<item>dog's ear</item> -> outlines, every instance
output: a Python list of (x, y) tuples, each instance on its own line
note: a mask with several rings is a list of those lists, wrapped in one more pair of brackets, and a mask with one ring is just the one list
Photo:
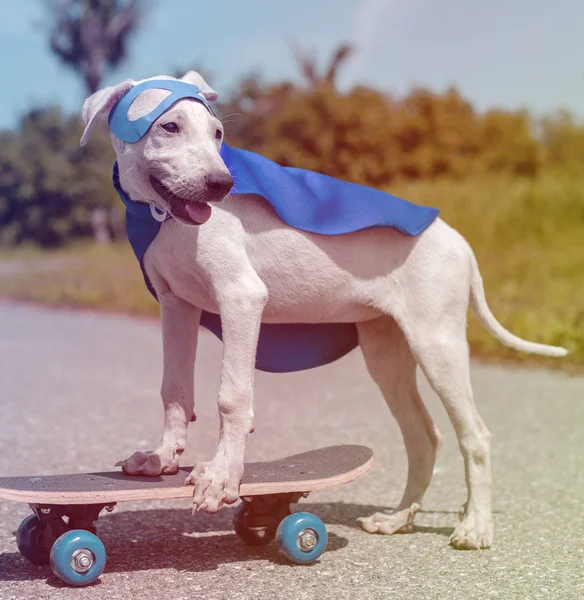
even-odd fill
[(199, 73), (195, 71), (189, 71), (183, 76), (181, 80), (192, 84), (197, 86), (201, 91), (207, 101), (212, 102), (218, 99), (218, 93), (209, 86), (209, 85)]
[(92, 129), (98, 118), (108, 114), (118, 100), (130, 90), (136, 83), (132, 80), (127, 80), (115, 86), (111, 87), (107, 87), (97, 91), (85, 100), (82, 110), (82, 117), (85, 124), (85, 128), (80, 141), (81, 146), (85, 146), (91, 135)]

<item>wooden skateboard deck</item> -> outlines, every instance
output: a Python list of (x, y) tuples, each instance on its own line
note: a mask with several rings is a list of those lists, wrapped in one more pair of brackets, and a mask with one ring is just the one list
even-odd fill
[[(34, 513), (23, 520), (17, 531), (17, 544), (20, 554), (35, 565), (50, 564), (53, 573), (66, 583), (76, 586), (88, 585), (100, 577), (106, 563), (106, 548), (97, 535), (96, 523), (102, 510), (112, 511), (116, 502), (191, 497), (194, 487), (183, 485), (190, 470), (182, 467), (177, 474), (155, 477), (129, 476), (120, 471), (98, 473), (0, 478), (0, 499), (28, 503)], [(274, 540), (280, 552), (294, 564), (309, 564), (317, 560), (326, 549), (328, 537), (326, 527), (320, 518), (308, 512), (292, 512), (290, 506), (313, 491), (337, 487), (360, 478), (372, 469), (374, 461), (372, 450), (364, 446), (344, 445), (328, 447), (272, 461), (247, 463), (239, 491), (242, 501), (234, 511), (233, 524), (236, 535), (248, 545), (259, 546)]]
[[(156, 477), (129, 476), (120, 471), (61, 475), (8, 477), (0, 477), (0, 499), (33, 504), (65, 505), (111, 503), (119, 502), (192, 497), (194, 487), (183, 484), (192, 468), (182, 467), (176, 475), (164, 475)], [(367, 474), (373, 467), (374, 459), (372, 450), (364, 446), (352, 445), (341, 445), (327, 447), (272, 461), (246, 463), (239, 491), (240, 497), (246, 497), (295, 492), (302, 493), (333, 488), (351, 482)]]

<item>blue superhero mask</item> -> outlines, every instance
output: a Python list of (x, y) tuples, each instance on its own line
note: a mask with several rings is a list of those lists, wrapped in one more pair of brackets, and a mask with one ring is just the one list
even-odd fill
[[(166, 80), (156, 79), (140, 83), (131, 88), (115, 105), (111, 110), (108, 119), (110, 131), (121, 141), (129, 143), (136, 143), (144, 136), (155, 121), (176, 102), (182, 99), (189, 98), (196, 100), (205, 106), (210, 113), (215, 114), (199, 88), (193, 84), (177, 80)], [(128, 120), (129, 108), (136, 98), (147, 89), (160, 89), (172, 92), (149, 113), (135, 120)]]
[[(312, 171), (282, 166), (255, 153), (230, 147), (223, 142), (219, 154), (237, 183), (231, 195), (258, 195), (268, 202), (284, 223), (299, 230), (321, 235), (336, 236), (373, 227), (390, 227), (407, 236), (419, 236), (436, 218), (439, 211), (435, 208), (416, 205), (376, 189), (343, 181)], [(327, 364), (342, 357), (358, 345), (357, 329), (355, 323), (311, 323), (277, 324), (262, 323), (256, 356), (256, 369), (272, 372), (288, 372), (304, 370)], [(155, 120), (161, 116), (172, 104), (183, 98), (191, 98), (200, 102), (213, 114), (212, 110), (197, 86), (176, 80), (151, 80), (134, 86), (112, 109), (109, 120), (112, 133), (120, 140), (133, 143), (142, 138)], [(128, 238), (142, 269), (146, 284), (156, 298), (156, 293), (149, 280), (144, 267), (144, 255), (168, 216), (160, 214), (143, 202), (132, 200), (121, 187), (117, 162), (114, 166), (113, 183), (126, 208), (126, 221)], [(136, 97), (145, 89), (165, 89), (172, 92), (148, 115), (130, 122), (127, 117), (129, 107)], [(222, 339), (220, 315), (202, 311), (201, 325)]]

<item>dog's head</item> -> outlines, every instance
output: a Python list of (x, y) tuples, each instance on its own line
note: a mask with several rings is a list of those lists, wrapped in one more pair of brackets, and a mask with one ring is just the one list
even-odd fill
[[(207, 104), (217, 99), (217, 94), (198, 73), (191, 71), (180, 80), (169, 77), (158, 77), (138, 82), (128, 80), (116, 86), (104, 88), (91, 96), (84, 102), (82, 114), (86, 127), (81, 139), (81, 146), (86, 144), (96, 121), (109, 115), (116, 119), (110, 123), (112, 143), (117, 156), (122, 187), (133, 200), (148, 202), (186, 224), (199, 225), (207, 221), (211, 214), (210, 202), (221, 201), (230, 191), (233, 181), (219, 153), (223, 137), (223, 126)], [(166, 83), (179, 81), (186, 83), (181, 89), (192, 90), (192, 97), (184, 97), (184, 93), (176, 93), (177, 100), (163, 110), (165, 100), (176, 92), (163, 88)], [(136, 97), (129, 103), (122, 103), (124, 98), (136, 87)], [(160, 89), (155, 85), (158, 80), (161, 85)]]

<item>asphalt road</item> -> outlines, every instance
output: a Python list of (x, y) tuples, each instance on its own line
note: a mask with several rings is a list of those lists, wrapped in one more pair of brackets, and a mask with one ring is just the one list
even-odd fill
[[(447, 544), (465, 494), (463, 468), (453, 431), (439, 402), (423, 380), (422, 393), (445, 437), (435, 475), (414, 533), (390, 537), (366, 534), (355, 523), (355, 518), (397, 504), (404, 484), (406, 464), (400, 433), (375, 386), (368, 380), (360, 354), (355, 352), (334, 364), (314, 371), (290, 375), (257, 374), (256, 431), (249, 439), (248, 460), (270, 459), (328, 444), (357, 443), (368, 445), (376, 452), (377, 466), (366, 478), (335, 490), (315, 493), (301, 503), (324, 520), (329, 530), (329, 550), (312, 566), (291, 566), (270, 546), (253, 550), (241, 544), (231, 530), (232, 507), (214, 516), (190, 514), (188, 501), (127, 503), (99, 520), (99, 533), (109, 553), (106, 571), (93, 586), (77, 589), (65, 587), (46, 567), (33, 566), (18, 555), (14, 534), (29, 507), (0, 500), (0, 600), (49, 598), (124, 599), (334, 599), (577, 599), (584, 598), (584, 434), (584, 378), (537, 370), (472, 365), (476, 402), (493, 435), (495, 542), (491, 550), (476, 552), (454, 551)], [(65, 473), (108, 469), (134, 451), (157, 445), (163, 414), (158, 394), (161, 375), (161, 342), (158, 322), (82, 312), (71, 313), (0, 303), (0, 473), (4, 475)], [(212, 457), (218, 434), (215, 398), (219, 377), (221, 345), (207, 333), (202, 334), (196, 374), (197, 423), (193, 425), (184, 464)]]

